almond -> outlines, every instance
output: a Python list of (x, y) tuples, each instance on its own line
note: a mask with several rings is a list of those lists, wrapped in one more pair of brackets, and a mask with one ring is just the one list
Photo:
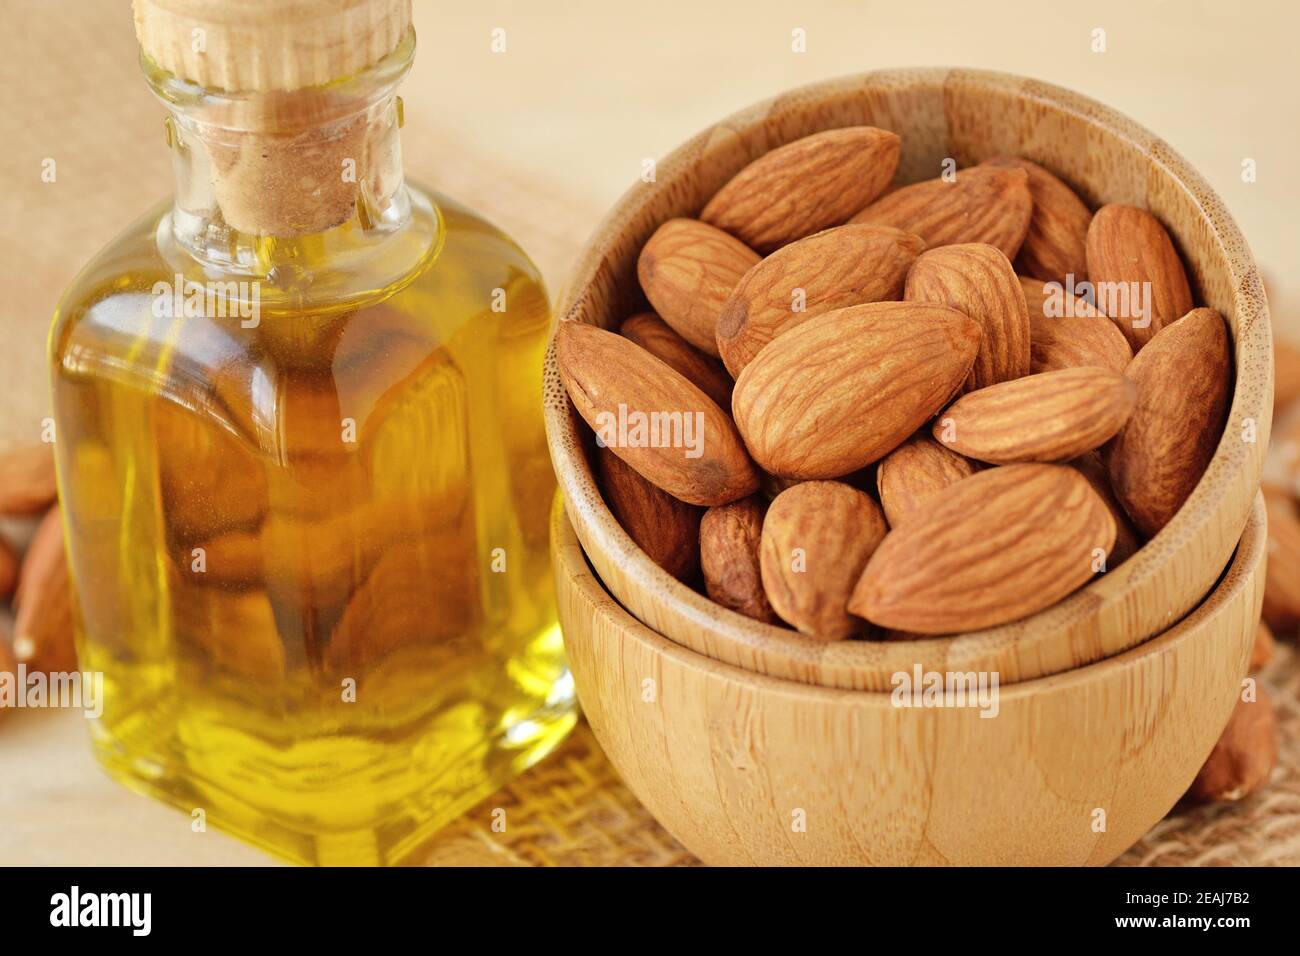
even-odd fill
[(933, 499), (952, 485), (976, 472), (977, 466), (968, 459), (948, 449), (925, 434), (916, 434), (878, 462), (877, 485), (881, 504), (891, 529), (898, 527), (912, 516), (924, 514)]
[(1294, 502), (1288, 495), (1275, 493), (1266, 488), (1265, 496), (1268, 518), (1268, 554), (1265, 570), (1265, 581), (1262, 613), (1265, 621), (1275, 630), (1294, 632), (1300, 621), (1300, 522)]
[(55, 464), (52, 444), (39, 444), (12, 450), (0, 456), (0, 515), (27, 515), (42, 512), (54, 503), (56, 496)]
[(1086, 367), (1047, 372), (997, 384), (966, 394), (942, 413), (933, 426), (933, 435), (949, 448), (965, 456), (996, 464), (1023, 462), (1063, 462), (1101, 446), (1118, 432), (1133, 412), (1138, 389), (1124, 375), (1104, 368)]
[(1213, 309), (1199, 308), (1158, 332), (1134, 358), (1125, 374), (1137, 387), (1137, 408), (1106, 451), (1112, 490), (1134, 522), (1147, 537), (1153, 536), (1172, 518), (1197, 485), (1218, 444), (1224, 428), (1231, 391), (1231, 362), (1227, 332), (1223, 318)]
[(793, 328), (767, 346), (742, 372), (734, 389), (732, 407), (736, 423), (748, 449), (763, 469), (780, 477), (827, 478), (846, 475), (876, 461), (905, 440), (946, 402), (968, 375), (979, 347), (980, 329), (975, 320), (943, 306), (892, 302), (861, 305), (822, 314)]
[(966, 387), (975, 389), (1027, 375), (1030, 369), (1030, 328), (1025, 296), (1019, 281), (1005, 255), (992, 245), (970, 243), (946, 246), (926, 252), (918, 258), (907, 277), (905, 299), (914, 302), (925, 302), (948, 306), (978, 321), (983, 332), (980, 349)]
[(1136, 353), (1159, 331), (1194, 308), (1186, 272), (1167, 231), (1151, 213), (1133, 206), (1109, 203), (1097, 211), (1089, 227), (1087, 238), (1088, 275), (1095, 291), (1094, 300), (1098, 308), (1115, 322)]
[(715, 333), (717, 320), (724, 304), (743, 275), (760, 260), (758, 254), (730, 235), (703, 222), (680, 218), (667, 221), (656, 230), (641, 250), (637, 268), (639, 282), (649, 302), (667, 324), (693, 346), (712, 356), (718, 356)]
[(902, 187), (887, 194), (854, 216), (852, 222), (892, 226), (920, 236), (930, 249), (951, 244), (986, 243), (995, 246), (1010, 260), (1014, 259), (1027, 233), (1033, 206), (1025, 170), (984, 165), (959, 170), (952, 181), (939, 178)]
[(766, 153), (742, 169), (711, 198), (699, 218), (736, 236), (757, 251), (767, 254), (787, 243), (840, 224), (880, 194), (892, 180), (900, 155), (900, 139), (895, 133), (861, 125), (813, 134)]
[(699, 531), (700, 560), (708, 596), (718, 604), (751, 618), (768, 623), (779, 623), (764, 591), (760, 567), (760, 546), (766, 503), (755, 495), (736, 502), (708, 509), (703, 516)]
[(683, 580), (693, 578), (699, 569), (699, 557), (701, 509), (681, 501), (647, 481), (608, 448), (598, 448), (596, 452), (597, 469), (605, 499), (616, 519), (636, 544), (658, 565), (674, 577)]
[(1257, 625), (1255, 639), (1253, 643), (1248, 669), (1252, 673), (1266, 667), (1273, 657), (1276, 649), (1276, 640), (1266, 621), (1260, 620)]
[(647, 480), (685, 502), (700, 505), (723, 504), (750, 495), (758, 488), (758, 476), (730, 417), (701, 390), (661, 360), (622, 336), (585, 324), (564, 320), (557, 328), (555, 343), (557, 364), (561, 378), (577, 411), (603, 442)]
[(19, 564), (17, 555), (9, 543), (4, 538), (0, 537), (0, 600), (7, 600), (13, 593), (17, 581)]
[(15, 599), (14, 654), (18, 662), (26, 664), (28, 670), (49, 673), (74, 671), (77, 667), (69, 575), (65, 554), (60, 509), (56, 506), (48, 511), (35, 532), (23, 560)]
[(1093, 214), (1073, 190), (1060, 179), (1038, 164), (1022, 158), (998, 157), (987, 161), (984, 165), (1024, 169), (1028, 176), (1028, 185), (1032, 200), (1032, 212), (1026, 236), (1017, 256), (1015, 265), (1018, 271), (1043, 280), (1065, 282), (1068, 276), (1073, 276), (1076, 283), (1087, 279), (1086, 238)]
[(1275, 414), (1280, 413), (1300, 397), (1300, 348), (1287, 341), (1274, 338), (1275, 373), (1275, 397), (1274, 406)]
[(1104, 504), (1079, 472), (1059, 465), (1021, 464), (984, 470), (951, 486), (925, 513), (890, 531), (871, 557), (848, 605), (851, 612), (883, 627), (924, 634), (938, 634), (989, 627), (1015, 620), (1050, 606), (1093, 577), (1098, 555), (1109, 553), (1115, 538), (1115, 525)]
[(717, 348), (728, 370), (735, 377), (768, 342), (790, 328), (820, 314), (852, 305), (900, 298), (907, 272), (924, 247), (920, 238), (893, 228), (864, 225), (845, 225), (793, 242), (759, 262), (743, 277), (724, 306), (717, 324)]
[(1142, 538), (1110, 488), (1105, 463), (1099, 451), (1091, 451), (1074, 459), (1068, 463), (1082, 473), (1106, 505), (1116, 525), (1116, 538), (1114, 546), (1106, 560), (1107, 570), (1112, 570), (1141, 548)]
[(1021, 282), (1028, 306), (1031, 348), (1030, 371), (1036, 373), (1075, 367), (1097, 366), (1123, 373), (1133, 356), (1132, 350), (1120, 329), (1085, 299), (1068, 294), (1060, 284), (1050, 284), (1038, 279), (1022, 277)]
[(1188, 798), (1200, 801), (1236, 801), (1248, 796), (1266, 783), (1277, 763), (1279, 747), (1277, 715), (1268, 694), (1262, 686), (1256, 686), (1256, 700), (1238, 699), (1227, 725), (1188, 791)]
[(733, 381), (720, 362), (693, 347), (655, 314), (645, 312), (631, 316), (622, 323), (619, 332), (667, 364), (697, 386), (724, 410), (730, 407)]
[(866, 494), (840, 482), (812, 481), (793, 486), (773, 499), (763, 523), (760, 558), (762, 581), (767, 597), (777, 614), (804, 634), (824, 640), (839, 640), (864, 631), (867, 625), (845, 609), (851, 592), (870, 556), (886, 535), (887, 527), (879, 506)]

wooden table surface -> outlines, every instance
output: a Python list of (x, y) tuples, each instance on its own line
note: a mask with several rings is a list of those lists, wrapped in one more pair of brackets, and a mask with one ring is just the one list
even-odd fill
[[(538, 261), (555, 292), (575, 252), (607, 206), (638, 177), (643, 158), (660, 156), (719, 116), (797, 85), (849, 72), (908, 65), (966, 65), (1032, 75), (1092, 95), (1157, 131), (1204, 173), (1235, 215), (1272, 280), (1274, 323), (1281, 333), (1300, 338), (1300, 282), (1293, 245), (1300, 190), (1290, 162), (1300, 148), (1300, 101), (1292, 45), (1300, 16), (1285, 0), (1100, 0), (1086, 5), (1007, 0), (898, 3), (661, 0), (651, 5), (588, 0), (557, 2), (417, 2), (418, 62), (402, 90), (407, 114), (403, 140), (407, 172), (476, 207), (516, 236)], [(59, 293), (84, 262), (132, 218), (170, 190), (172, 174), (161, 128), (162, 112), (139, 76), (127, 0), (0, 0), (6, 28), (0, 36), (0, 259), (0, 322), (1, 446), (35, 441), (48, 407), (43, 341)], [(260, 864), (270, 858), (216, 831), (192, 834), (187, 817), (116, 786), (97, 769), (86, 745), (84, 720), (76, 713), (11, 714), (0, 730), (0, 863)], [(491, 52), (492, 30), (505, 30), (506, 52)], [(42, 163), (56, 160), (57, 180), (42, 182)], [(1244, 160), (1255, 160), (1256, 181), (1242, 181)], [(795, 30), (806, 36), (806, 53), (791, 49)], [(1101, 30), (1105, 52), (1093, 51)]]

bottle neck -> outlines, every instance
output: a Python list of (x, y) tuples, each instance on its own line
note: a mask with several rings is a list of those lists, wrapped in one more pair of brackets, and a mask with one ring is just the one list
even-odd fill
[(169, 109), (166, 126), (176, 182), (175, 203), (169, 222), (171, 243), (207, 268), (257, 277), (284, 288), (311, 283), (316, 272), (372, 254), (410, 224), (413, 202), (403, 179), (400, 146), (401, 103), (395, 90), (409, 68), (415, 43), (410, 33), (402, 45), (366, 72), (328, 85), (290, 91), (231, 93), (201, 88), (155, 69), (147, 58), (143, 64), (151, 86)]

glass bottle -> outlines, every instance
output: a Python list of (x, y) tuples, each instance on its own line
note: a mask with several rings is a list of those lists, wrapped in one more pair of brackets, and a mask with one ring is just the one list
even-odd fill
[(176, 177), (176, 195), (125, 231), (80, 272), (58, 306), (50, 338), (58, 464), (82, 668), (105, 674), (105, 709), (92, 734), (96, 754), (113, 777), (295, 861), (327, 864), (390, 863), (549, 751), (575, 723), (575, 704), (556, 621), (547, 547), (547, 515), (555, 493), (541, 421), (541, 367), (550, 314), (539, 272), (517, 244), (472, 211), (404, 181), (400, 160), (401, 103), (394, 91), (413, 61), (414, 32), (407, 26), (395, 48), (354, 74), (294, 90), (231, 92), (189, 81), (142, 55), (147, 80), (168, 109), (166, 129)]

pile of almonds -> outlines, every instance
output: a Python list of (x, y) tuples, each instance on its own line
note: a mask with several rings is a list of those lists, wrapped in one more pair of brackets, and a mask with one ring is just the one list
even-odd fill
[(822, 640), (944, 634), (999, 625), (1039, 612), (1130, 556), (1170, 521), (1198, 483), (1224, 431), (1232, 390), (1231, 339), (1222, 315), (1195, 303), (1183, 264), (1165, 227), (1146, 210), (1114, 203), (1093, 211), (1061, 178), (1026, 158), (996, 158), (932, 180), (890, 189), (901, 151), (898, 136), (873, 127), (820, 132), (771, 151), (743, 168), (708, 201), (698, 218), (663, 222), (641, 249), (637, 276), (652, 311), (631, 315), (617, 332), (563, 321), (555, 334), (558, 369), (576, 410), (596, 434), (595, 466), (608, 505), (630, 536), (658, 565), (732, 611)]
[[(42, 444), (0, 455), (0, 550), (0, 672), (15, 672), (15, 664), (24, 664), (28, 673), (70, 672), (77, 669), (67, 565), (59, 509), (57, 505), (53, 446)], [(3, 532), (11, 528), (27, 532), (28, 541), (20, 559), (20, 551)], [(5, 610), (4, 602), (12, 602), (12, 610)]]

